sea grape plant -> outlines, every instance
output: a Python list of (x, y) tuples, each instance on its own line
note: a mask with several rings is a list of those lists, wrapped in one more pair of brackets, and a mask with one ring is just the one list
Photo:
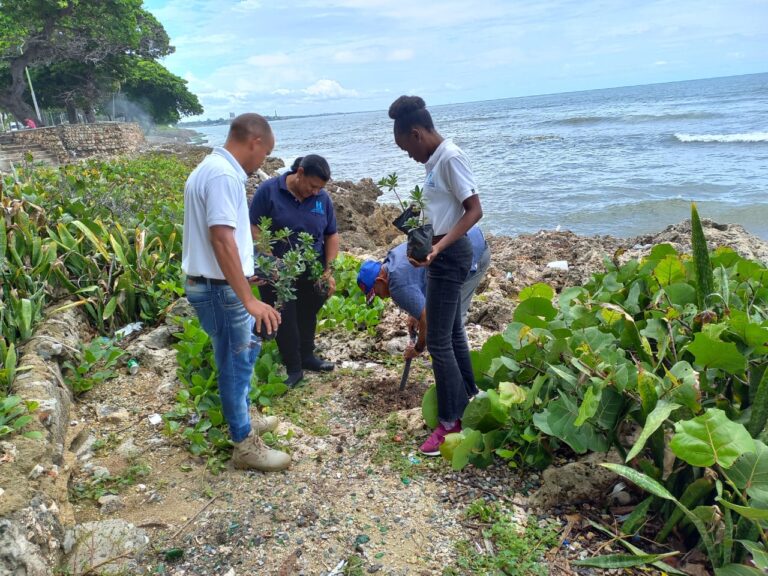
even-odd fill
[[(695, 206), (692, 211), (693, 256), (678, 253), (670, 244), (656, 245), (647, 257), (622, 263), (606, 259), (604, 272), (595, 275), (585, 285), (566, 288), (559, 295), (548, 285), (538, 284), (524, 289), (507, 330), (488, 339), (472, 356), (477, 384), (486, 391), (464, 411), (462, 433), (448, 436), (440, 452), (458, 469), (470, 464), (484, 466), (500, 455), (514, 465), (545, 466), (557, 450), (605, 452), (614, 447), (634, 472), (616, 469), (653, 496), (629, 526), (634, 530), (653, 514), (661, 517), (665, 536), (673, 530), (698, 536), (718, 574), (735, 573), (725, 566), (741, 562), (746, 552), (765, 554), (764, 524), (768, 518), (768, 486), (763, 485), (768, 394), (765, 374), (768, 363), (768, 268), (761, 262), (751, 261), (724, 247), (708, 253)], [(424, 413), (430, 413), (431, 401), (425, 396)], [(651, 481), (666, 490), (648, 489)]]

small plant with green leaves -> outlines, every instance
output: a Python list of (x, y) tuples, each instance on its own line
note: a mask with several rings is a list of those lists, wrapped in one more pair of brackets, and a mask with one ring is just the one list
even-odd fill
[(395, 194), (403, 211), (393, 222), (397, 228), (408, 236), (407, 255), (414, 260), (421, 262), (425, 261), (431, 250), (433, 234), (432, 226), (427, 221), (425, 210), (426, 202), (423, 191), (418, 185), (411, 191), (407, 202), (403, 201), (397, 192), (397, 175), (393, 173), (379, 181), (379, 187)]
[[(208, 335), (200, 326), (197, 319), (178, 320), (183, 330), (175, 335), (179, 341), (173, 348), (177, 350), (178, 376), (182, 386), (176, 396), (176, 402), (172, 410), (164, 415), (166, 435), (179, 436), (187, 443), (189, 451), (196, 456), (207, 457), (207, 467), (214, 472), (221, 471), (230, 453), (230, 443), (218, 393), (217, 376), (213, 348)], [(275, 342), (269, 341), (264, 343), (252, 377), (250, 393), (250, 402), (260, 406), (269, 406), (275, 397), (285, 393), (288, 389), (280, 372), (278, 353)]]
[(75, 364), (67, 360), (63, 365), (66, 371), (64, 378), (75, 394), (80, 394), (91, 389), (96, 385), (117, 376), (115, 368), (120, 358), (125, 355), (125, 351), (115, 345), (111, 339), (99, 337), (81, 347), (79, 362)]
[(455, 565), (444, 570), (444, 576), (456, 576), (467, 574), (482, 576), (493, 576), (500, 574), (519, 576), (545, 575), (549, 572), (544, 556), (547, 551), (557, 545), (559, 527), (554, 524), (540, 525), (529, 521), (526, 525), (521, 525), (517, 519), (495, 502), (489, 503), (482, 500), (476, 500), (469, 505), (465, 512), (467, 519), (481, 523), (483, 539), (491, 544), (483, 553), (478, 552), (470, 541), (462, 541), (457, 544), (458, 558)]
[(366, 331), (371, 335), (375, 334), (375, 328), (379, 323), (385, 304), (382, 299), (374, 299), (370, 306), (367, 304), (365, 294), (357, 287), (357, 276), (360, 266), (360, 260), (348, 254), (341, 254), (334, 263), (333, 272), (336, 285), (336, 291), (325, 303), (319, 312), (317, 325), (319, 332), (341, 328), (347, 331)]
[[(257, 254), (255, 258), (255, 266), (256, 276), (274, 288), (275, 292), (275, 307), (279, 309), (286, 303), (296, 298), (296, 280), (306, 273), (311, 280), (316, 281), (320, 280), (324, 271), (323, 265), (314, 247), (314, 237), (306, 232), (301, 232), (295, 235), (288, 227), (276, 231), (272, 231), (272, 218), (262, 216), (259, 221), (257, 238), (255, 244)], [(274, 246), (278, 243), (287, 243), (290, 247), (281, 258), (276, 258), (272, 253)]]
[(35, 401), (25, 401), (17, 395), (4, 397), (0, 396), (0, 439), (17, 434), (20, 434), (28, 438), (37, 439), (44, 437), (40, 431), (24, 431), (24, 428), (28, 426), (34, 418), (33, 414), (40, 405)]
[(406, 201), (401, 198), (397, 191), (398, 181), (397, 173), (393, 173), (380, 179), (377, 185), (383, 192), (394, 194), (403, 212), (393, 223), (398, 229), (407, 234), (412, 230), (420, 227), (426, 224), (426, 219), (424, 211), (425, 205), (425, 199), (423, 193), (423, 189), (417, 186), (412, 189)]
[(121, 473), (115, 476), (109, 475), (96, 477), (92, 477), (84, 481), (73, 483), (71, 490), (70, 497), (73, 500), (97, 500), (103, 496), (111, 494), (115, 495), (120, 493), (124, 489), (129, 486), (134, 485), (142, 478), (147, 477), (151, 471), (150, 465), (139, 463), (130, 466)]

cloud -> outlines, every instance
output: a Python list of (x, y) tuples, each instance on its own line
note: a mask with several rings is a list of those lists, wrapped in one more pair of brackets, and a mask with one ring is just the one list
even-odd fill
[(246, 61), (249, 65), (264, 67), (277, 67), (288, 66), (292, 64), (294, 60), (290, 55), (283, 53), (277, 53), (273, 54), (260, 54), (249, 57)]
[(356, 97), (359, 95), (357, 91), (343, 88), (337, 81), (328, 79), (321, 79), (310, 86), (302, 90), (303, 93), (311, 97), (322, 99), (331, 99), (352, 97)]
[(261, 2), (258, 0), (240, 0), (237, 4), (233, 9), (234, 11), (239, 12), (249, 12), (257, 10), (261, 8)]
[(393, 49), (389, 50), (381, 47), (373, 47), (365, 49), (349, 49), (337, 51), (332, 55), (335, 62), (346, 64), (361, 64), (386, 61), (391, 62), (400, 62), (414, 59), (414, 51), (411, 49)]

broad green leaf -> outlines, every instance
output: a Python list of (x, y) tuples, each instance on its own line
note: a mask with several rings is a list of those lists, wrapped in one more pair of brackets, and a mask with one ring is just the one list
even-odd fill
[(509, 408), (510, 407), (515, 404), (521, 404), (525, 402), (527, 398), (527, 393), (525, 389), (512, 382), (508, 382), (504, 381), (499, 383), (499, 399), (501, 404)]
[(678, 551), (659, 554), (643, 554), (637, 555), (617, 554), (593, 557), (581, 560), (572, 561), (571, 564), (579, 566), (587, 566), (607, 569), (626, 568), (648, 564), (652, 564), (666, 558), (679, 554)]
[(739, 490), (745, 490), (750, 497), (768, 500), (768, 447), (760, 440), (754, 440), (755, 452), (747, 453), (738, 458), (730, 470), (728, 475)]
[(610, 443), (604, 435), (598, 432), (592, 424), (588, 422), (579, 427), (574, 424), (578, 415), (578, 409), (572, 401), (564, 396), (561, 396), (549, 404), (544, 412), (534, 414), (533, 419), (535, 425), (545, 433), (559, 438), (565, 442), (576, 452), (581, 454), (589, 450), (603, 453), (609, 449)]
[(113, 296), (106, 305), (102, 316), (105, 321), (110, 318), (114, 312), (116, 308), (117, 304), (117, 297)]
[(461, 470), (469, 463), (474, 454), (482, 453), (484, 447), (483, 436), (479, 430), (466, 429), (462, 431), (463, 439), (454, 449), (451, 461), (453, 470)]
[(731, 342), (725, 342), (713, 339), (709, 336), (703, 333), (697, 333), (694, 338), (694, 342), (687, 346), (687, 350), (693, 354), (696, 360), (696, 363), (709, 368), (719, 368), (731, 374), (743, 374), (746, 368), (747, 360), (739, 351), (735, 344)]
[(744, 565), (745, 564), (730, 564), (715, 569), (715, 576), (765, 576), (765, 572), (756, 568)]
[(754, 508), (756, 507), (737, 505), (719, 497), (715, 499), (725, 507), (736, 512), (747, 519), (754, 520), (768, 520), (768, 509)]
[(663, 243), (655, 245), (652, 249), (646, 260), (653, 261), (660, 261), (669, 256), (676, 256), (679, 254), (672, 245), (668, 243)]
[(678, 255), (669, 255), (659, 262), (655, 268), (653, 274), (656, 278), (661, 286), (667, 286), (674, 283), (680, 282), (685, 280), (685, 269)]
[(542, 298), (551, 301), (555, 294), (555, 290), (547, 284), (543, 283), (537, 283), (523, 289), (519, 294), (519, 299), (521, 302), (532, 297)]
[(500, 428), (506, 423), (507, 417), (507, 408), (501, 403), (497, 392), (493, 390), (488, 390), (485, 395), (478, 395), (467, 405), (462, 416), (462, 424), (469, 428), (476, 429), (482, 432), (488, 432)]
[(663, 499), (672, 501), (677, 503), (676, 498), (663, 486), (655, 480), (640, 472), (632, 468), (620, 464), (608, 463), (601, 463), (602, 466), (627, 479), (646, 491), (654, 495)]
[(422, 402), (422, 414), (427, 426), (431, 429), (436, 429), (439, 423), (437, 401), (437, 394), (435, 385), (431, 385), (425, 393)]
[(596, 413), (601, 397), (601, 390), (595, 391), (595, 387), (589, 387), (584, 395), (581, 405), (579, 407), (578, 416), (574, 422), (575, 426), (579, 427)]
[(538, 297), (531, 297), (526, 300), (519, 303), (514, 312), (513, 317), (514, 321), (523, 323), (531, 327), (547, 328), (547, 322), (555, 318), (557, 311), (553, 306), (549, 299)]
[(680, 404), (671, 403), (665, 400), (659, 400), (652, 411), (647, 417), (642, 431), (638, 439), (635, 444), (627, 455), (625, 461), (628, 462), (634, 458), (644, 448), (645, 444), (650, 437), (667, 419), (673, 411), (680, 407)]
[(716, 463), (726, 469), (730, 468), (737, 459), (745, 453), (754, 452), (755, 448), (754, 442), (745, 427), (741, 424), (731, 421), (723, 411), (715, 408), (707, 410), (703, 415), (687, 421), (680, 421), (675, 423), (676, 433), (671, 442), (670, 447), (677, 457), (694, 466), (709, 467)]
[(677, 282), (664, 287), (664, 291), (667, 295), (671, 303), (678, 306), (684, 306), (688, 304), (693, 304), (697, 301), (697, 296), (695, 287), (687, 283)]
[(740, 543), (749, 551), (756, 566), (760, 569), (766, 571), (768, 570), (768, 554), (763, 544), (746, 540), (736, 540)]

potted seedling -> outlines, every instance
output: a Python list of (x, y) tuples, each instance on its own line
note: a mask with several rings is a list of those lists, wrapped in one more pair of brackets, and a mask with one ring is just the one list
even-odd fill
[(303, 259), (309, 277), (313, 282), (315, 291), (323, 300), (327, 299), (330, 290), (330, 286), (327, 278), (324, 274), (325, 269), (317, 251), (315, 250), (314, 245), (315, 240), (313, 236), (305, 231), (298, 234), (298, 246), (294, 249), (300, 253)]
[[(271, 230), (272, 218), (262, 217), (257, 227), (259, 232), (254, 244), (255, 251), (254, 274), (262, 282), (270, 285), (275, 291), (275, 308), (280, 311), (285, 304), (296, 298), (295, 281), (306, 272), (314, 284), (315, 292), (326, 298), (330, 289), (327, 279), (323, 274), (324, 268), (317, 252), (314, 248), (314, 237), (306, 232), (300, 232), (296, 237), (295, 245), (291, 242), (292, 232), (288, 227), (275, 231)], [(273, 246), (278, 242), (288, 242), (292, 247), (280, 258), (275, 257), (272, 253)], [(262, 332), (257, 334), (267, 340), (275, 335)]]
[[(282, 258), (275, 257), (272, 253), (273, 246), (279, 241), (289, 241), (292, 234), (291, 229), (285, 228), (273, 232), (271, 228), (272, 222), (271, 218), (261, 217), (258, 226), (258, 235), (254, 243), (256, 254), (254, 264), (254, 274), (258, 279), (272, 287), (275, 292), (275, 307), (279, 312), (286, 302), (296, 299), (295, 288), (295, 281), (306, 270), (308, 261), (312, 258), (317, 261), (316, 256), (308, 254), (306, 247), (308, 240), (302, 236), (307, 235), (311, 241), (312, 236), (305, 233), (299, 233), (299, 245), (283, 254)], [(274, 337), (274, 333), (267, 333), (262, 327), (256, 334), (265, 339), (270, 339)], [(314, 253), (311, 242), (308, 248)]]
[(427, 222), (424, 210), (425, 204), (423, 189), (417, 186), (411, 191), (407, 202), (402, 200), (397, 192), (397, 174), (393, 173), (379, 181), (378, 186), (394, 193), (403, 212), (392, 222), (396, 227), (408, 236), (407, 255), (414, 260), (423, 262), (431, 251), (433, 232), (432, 225)]

